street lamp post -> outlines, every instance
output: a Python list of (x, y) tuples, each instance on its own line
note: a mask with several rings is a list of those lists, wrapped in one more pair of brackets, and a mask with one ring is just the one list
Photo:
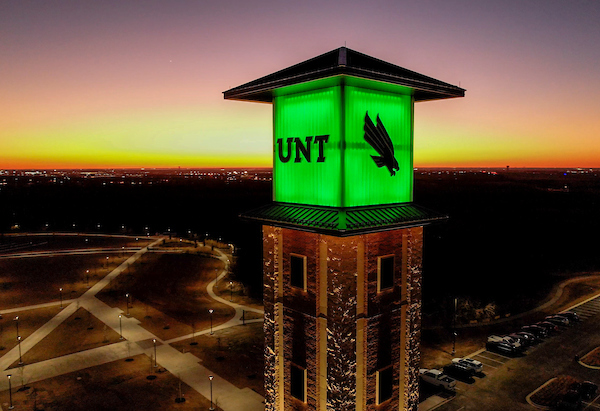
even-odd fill
[(213, 405), (213, 399), (212, 386), (212, 382), (214, 377), (211, 375), (209, 375), (210, 387), (210, 399), (211, 405), (209, 409), (209, 411), (214, 411), (215, 409)]
[(10, 404), (8, 409), (14, 409), (13, 403), (12, 400), (12, 388), (11, 379), (12, 375), (10, 374), (7, 375), (9, 387), (9, 400)]
[(106, 268), (108, 269), (109, 262), (109, 258), (107, 255), (106, 260)]
[(21, 336), (17, 336), (18, 345), (19, 353), (19, 361), (18, 366), (23, 365), (22, 357), (21, 344), (21, 340), (22, 340)]
[(120, 337), (121, 341), (123, 339), (122, 328), (122, 316), (123, 315), (119, 314), (119, 323), (120, 333)]
[(126, 316), (129, 317), (129, 295), (131, 294), (127, 293), (126, 294)]
[(457, 298), (454, 298), (454, 303), (453, 322), (452, 330), (453, 338), (453, 342), (452, 355), (454, 355), (456, 351), (456, 339), (457, 335), (456, 330), (456, 320), (457, 302)]
[(156, 339), (153, 339), (154, 349), (154, 366), (156, 369), (157, 365), (157, 359), (156, 352), (157, 354), (156, 347)]
[(229, 282), (230, 288), (230, 302), (232, 302), (233, 292), (233, 282), (231, 281)]
[(86, 272), (86, 287), (89, 288), (89, 269), (87, 269)]
[(19, 334), (19, 316), (16, 316), (14, 319), (16, 326), (16, 333), (18, 337)]
[(212, 316), (214, 311), (213, 309), (209, 309), (210, 319), (210, 335), (213, 335), (213, 316)]
[(63, 306), (63, 299), (62, 294), (63, 288), (61, 288), (63, 287), (59, 288), (60, 298), (60, 307), (62, 310)]

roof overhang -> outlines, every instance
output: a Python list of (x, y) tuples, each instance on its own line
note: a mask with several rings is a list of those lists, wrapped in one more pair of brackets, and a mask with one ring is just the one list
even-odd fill
[(359, 78), (401, 86), (411, 89), (415, 101), (422, 101), (461, 97), (465, 96), (465, 89), (432, 78), (357, 52), (343, 47), (311, 59), (223, 92), (226, 99), (272, 103), (275, 90), (294, 85), (337, 76)]
[(323, 207), (276, 202), (245, 213), (240, 216), (245, 219), (259, 222), (263, 224), (314, 232), (341, 237), (406, 228), (429, 225), (433, 223), (445, 221), (448, 216), (427, 209), (413, 203), (405, 203), (360, 207), (345, 208)]

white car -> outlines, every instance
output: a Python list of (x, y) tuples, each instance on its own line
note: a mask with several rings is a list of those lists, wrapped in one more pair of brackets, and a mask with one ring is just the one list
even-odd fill
[(483, 364), (479, 361), (469, 358), (456, 358), (452, 359), (452, 363), (454, 363), (462, 365), (472, 370), (473, 370), (473, 372), (477, 373), (481, 372), (483, 368)]
[(444, 388), (444, 389), (452, 391), (455, 390), (456, 385), (456, 381), (452, 378), (448, 376), (441, 371), (436, 369), (420, 369), (419, 371), (421, 379), (425, 382), (435, 386)]
[(522, 345), (520, 342), (513, 338), (508, 336), (501, 336), (493, 335), (488, 337), (488, 342), (498, 343), (503, 342), (507, 343), (518, 349), (522, 349)]

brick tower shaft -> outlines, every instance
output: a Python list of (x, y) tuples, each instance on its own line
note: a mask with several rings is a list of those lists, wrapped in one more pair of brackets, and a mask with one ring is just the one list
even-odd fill
[(418, 379), (421, 297), (422, 226), (346, 237), (340, 237), (263, 225), (265, 333), (265, 390), (267, 411), (302, 410), (336, 411), (357, 410), (416, 410), (418, 402)]

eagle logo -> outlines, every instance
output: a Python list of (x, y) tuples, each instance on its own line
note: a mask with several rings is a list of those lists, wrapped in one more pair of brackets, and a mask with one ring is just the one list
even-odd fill
[(389, 171), (391, 176), (395, 176), (395, 171), (399, 170), (399, 166), (394, 154), (394, 149), (392, 141), (378, 115), (377, 116), (376, 121), (377, 125), (375, 126), (369, 116), (367, 111), (365, 116), (364, 129), (364, 140), (378, 152), (379, 156), (371, 156), (378, 168), (386, 166)]

